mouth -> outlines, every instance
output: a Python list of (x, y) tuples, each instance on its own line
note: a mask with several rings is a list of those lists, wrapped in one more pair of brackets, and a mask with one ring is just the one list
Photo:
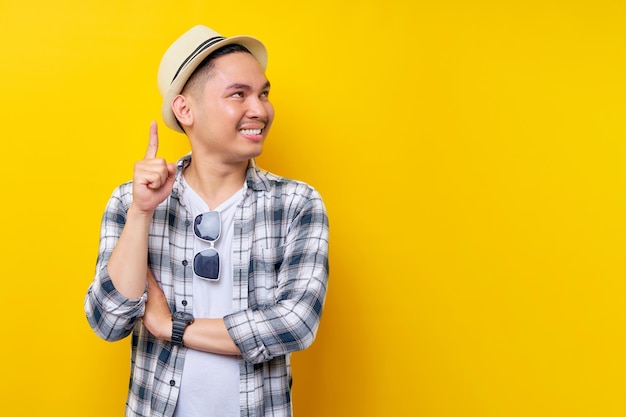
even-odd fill
[(259, 129), (240, 129), (240, 133), (244, 135), (259, 135), (262, 133), (263, 129)]

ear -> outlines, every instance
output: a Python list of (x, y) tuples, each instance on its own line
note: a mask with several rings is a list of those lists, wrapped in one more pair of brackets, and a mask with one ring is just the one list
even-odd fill
[(174, 114), (178, 120), (180, 124), (184, 127), (190, 126), (193, 122), (193, 116), (189, 102), (189, 98), (179, 94), (173, 99), (171, 107)]

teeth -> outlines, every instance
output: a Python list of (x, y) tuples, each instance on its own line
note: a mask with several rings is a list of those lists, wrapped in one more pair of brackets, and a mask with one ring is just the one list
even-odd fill
[(257, 135), (261, 134), (262, 130), (263, 129), (244, 129), (240, 130), (241, 133), (247, 135)]

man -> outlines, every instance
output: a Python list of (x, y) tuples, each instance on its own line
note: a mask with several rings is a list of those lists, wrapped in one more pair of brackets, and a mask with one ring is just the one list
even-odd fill
[(267, 59), (265, 47), (256, 39), (243, 36), (225, 38), (205, 26), (195, 26), (174, 42), (163, 56), (158, 72), (159, 88), (164, 100), (162, 110), (165, 125), (188, 136), (192, 151), (174, 165), (156, 157), (158, 145), (157, 124), (151, 123), (149, 145), (143, 160), (136, 163), (132, 181), (116, 188), (104, 212), (95, 278), (89, 288), (85, 302), (86, 318), (96, 333), (110, 342), (132, 335), (131, 377), (126, 409), (126, 416), (288, 416), (292, 415), (290, 353), (308, 347), (315, 339), (325, 299), (328, 269), (328, 220), (320, 195), (309, 185), (267, 173), (256, 166), (253, 158), (259, 155), (275, 114), (268, 98), (270, 85), (264, 73)]

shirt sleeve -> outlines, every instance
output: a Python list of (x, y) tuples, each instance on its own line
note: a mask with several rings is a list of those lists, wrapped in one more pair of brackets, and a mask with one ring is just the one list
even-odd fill
[(137, 299), (129, 299), (119, 293), (112, 283), (107, 267), (108, 261), (125, 225), (127, 211), (132, 199), (130, 183), (126, 183), (117, 188), (109, 200), (102, 219), (99, 249), (95, 276), (87, 292), (84, 304), (87, 321), (98, 336), (109, 341), (119, 340), (129, 335), (132, 331), (138, 319), (144, 315), (147, 292)]
[(289, 223), (285, 243), (283, 259), (277, 270), (277, 289), (274, 305), (254, 307), (228, 315), (224, 318), (226, 326), (233, 340), (240, 350), (244, 359), (251, 363), (260, 363), (268, 361), (275, 357), (307, 348), (314, 341), (321, 317), (326, 294), (329, 267), (328, 262), (328, 219), (324, 205), (318, 193), (311, 189), (311, 194), (305, 201), (303, 206)]

